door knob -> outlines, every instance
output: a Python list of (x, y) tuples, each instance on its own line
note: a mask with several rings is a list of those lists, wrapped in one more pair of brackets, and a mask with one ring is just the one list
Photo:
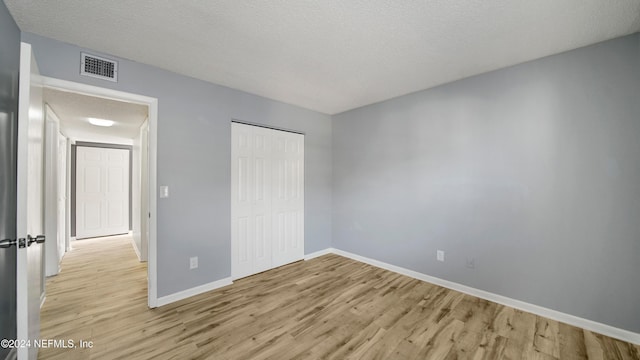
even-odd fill
[(14, 239), (5, 239), (1, 241), (0, 242), (0, 248), (8, 248), (16, 245), (20, 248), (25, 248), (26, 246), (26, 241), (24, 238), (20, 238), (16, 240)]
[(0, 241), (0, 248), (8, 248), (12, 246), (17, 245), (17, 240), (13, 239), (5, 239)]
[(27, 240), (28, 245), (26, 246), (29, 246), (35, 243), (41, 244), (45, 242), (45, 235), (39, 235), (35, 237), (29, 235), (27, 236), (28, 242)]

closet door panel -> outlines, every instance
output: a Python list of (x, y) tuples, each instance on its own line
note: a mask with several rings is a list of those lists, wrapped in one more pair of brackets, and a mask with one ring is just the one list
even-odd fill
[(272, 213), (277, 219), (274, 223), (274, 241), (277, 245), (274, 250), (273, 257), (273, 266), (275, 267), (303, 259), (304, 255), (304, 174), (304, 135), (277, 131), (274, 135), (274, 147), (272, 153), (276, 174), (274, 174), (274, 196), (272, 200)]
[(253, 273), (261, 272), (272, 268), (272, 246), (271, 213), (271, 159), (270, 155), (271, 143), (270, 133), (269, 129), (254, 127), (253, 132), (254, 149), (253, 158), (253, 170), (254, 197), (252, 207), (252, 218), (255, 224), (253, 236), (254, 250), (253, 256), (254, 260), (253, 269)]
[(232, 126), (232, 159), (231, 163), (232, 177), (231, 187), (232, 199), (231, 214), (232, 221), (231, 226), (232, 248), (232, 278), (239, 278), (253, 274), (253, 254), (254, 250), (253, 235), (256, 224), (252, 221), (253, 185), (253, 145), (251, 128), (246, 126)]
[(304, 258), (304, 137), (298, 134), (235, 123), (232, 123), (232, 277), (236, 279), (260, 272)]

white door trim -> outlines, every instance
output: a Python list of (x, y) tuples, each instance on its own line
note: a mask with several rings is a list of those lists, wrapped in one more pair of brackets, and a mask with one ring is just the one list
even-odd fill
[(158, 306), (157, 295), (157, 177), (157, 137), (158, 115), (158, 99), (151, 97), (105, 88), (59, 79), (43, 76), (42, 83), (44, 87), (62, 91), (71, 92), (114, 100), (135, 103), (148, 106), (149, 113), (149, 211), (151, 215), (149, 219), (148, 269), (148, 306), (154, 308)]

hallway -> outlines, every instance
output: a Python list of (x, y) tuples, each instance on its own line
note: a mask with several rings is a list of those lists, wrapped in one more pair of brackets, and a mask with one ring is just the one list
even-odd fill
[(146, 326), (145, 322), (152, 317), (147, 306), (147, 296), (146, 263), (139, 262), (132, 247), (130, 235), (123, 235), (77, 241), (73, 242), (73, 250), (65, 255), (61, 265), (63, 271), (58, 275), (47, 279), (46, 300), (41, 312), (41, 339), (72, 340), (79, 346), (80, 340), (93, 341), (99, 336), (101, 341), (95, 341), (93, 349), (84, 349), (44, 348), (40, 350), (39, 359), (68, 359), (115, 358), (108, 350), (113, 349), (132, 348), (133, 344), (140, 341), (140, 337), (130, 335), (140, 332)]

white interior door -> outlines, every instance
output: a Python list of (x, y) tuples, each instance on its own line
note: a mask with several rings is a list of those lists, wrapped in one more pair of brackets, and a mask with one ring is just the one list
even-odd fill
[(78, 239), (128, 233), (129, 227), (129, 150), (121, 149), (90, 147), (78, 146), (76, 153), (76, 235)]
[(60, 253), (58, 243), (60, 241), (59, 234), (59, 211), (58, 207), (59, 191), (59, 179), (58, 175), (61, 171), (59, 167), (59, 123), (57, 118), (53, 113), (49, 106), (45, 104), (44, 108), (45, 126), (44, 151), (44, 178), (45, 210), (44, 217), (45, 235), (48, 240), (44, 246), (45, 262), (45, 276), (53, 276), (59, 274), (59, 264), (61, 257), (64, 253)]
[(66, 218), (67, 216), (66, 212), (67, 190), (66, 183), (67, 185), (67, 138), (62, 133), (58, 133), (58, 173), (57, 171), (58, 179), (58, 197), (57, 202), (58, 224), (58, 254), (59, 258), (59, 262), (65, 254), (67, 233), (66, 230)]
[(253, 227), (252, 220), (252, 190), (253, 166), (252, 162), (253, 154), (252, 132), (249, 127), (234, 123), (232, 127), (232, 196), (232, 222), (231, 226), (232, 246), (232, 278), (239, 278), (253, 274), (253, 254), (254, 250), (252, 238)]
[(304, 137), (299, 134), (280, 131), (274, 131), (273, 136), (272, 156), (274, 169), (273, 180), (272, 215), (273, 219), (273, 268), (302, 259), (304, 255)]
[(271, 227), (271, 180), (270, 136), (267, 130), (247, 125), (234, 123), (232, 129), (232, 172), (234, 176), (232, 183), (233, 204), (232, 209), (232, 253), (233, 263), (232, 276), (236, 279), (272, 268)]
[[(17, 249), (17, 282), (16, 286), (17, 314), (17, 339), (32, 340), (39, 339), (40, 315), (40, 308), (43, 285), (43, 246), (38, 242), (32, 242), (33, 238), (44, 233), (43, 214), (44, 210), (43, 151), (44, 129), (42, 97), (42, 88), (37, 85), (38, 69), (29, 44), (21, 43), (21, 55), (19, 89), (18, 135), (17, 212), (17, 230), (19, 241)], [(18, 359), (37, 359), (37, 347), (18, 348)]]
[[(303, 139), (302, 135), (242, 124), (232, 123), (232, 277), (237, 279), (273, 268), (284, 264), (302, 259), (304, 255), (303, 205)], [(291, 165), (289, 158), (294, 155), (284, 149), (279, 152), (276, 142), (283, 138), (288, 139), (295, 139), (296, 146), (290, 149), (297, 151), (295, 164)], [(281, 159), (289, 169), (296, 169), (280, 176), (277, 172)], [(280, 186), (279, 180), (287, 190), (295, 189), (295, 193), (283, 194), (284, 198), (277, 200), (277, 191), (284, 191)], [(281, 227), (279, 222), (282, 216), (286, 226)], [(275, 244), (281, 244), (280, 248), (276, 249)], [(280, 236), (283, 241), (279, 243)]]

